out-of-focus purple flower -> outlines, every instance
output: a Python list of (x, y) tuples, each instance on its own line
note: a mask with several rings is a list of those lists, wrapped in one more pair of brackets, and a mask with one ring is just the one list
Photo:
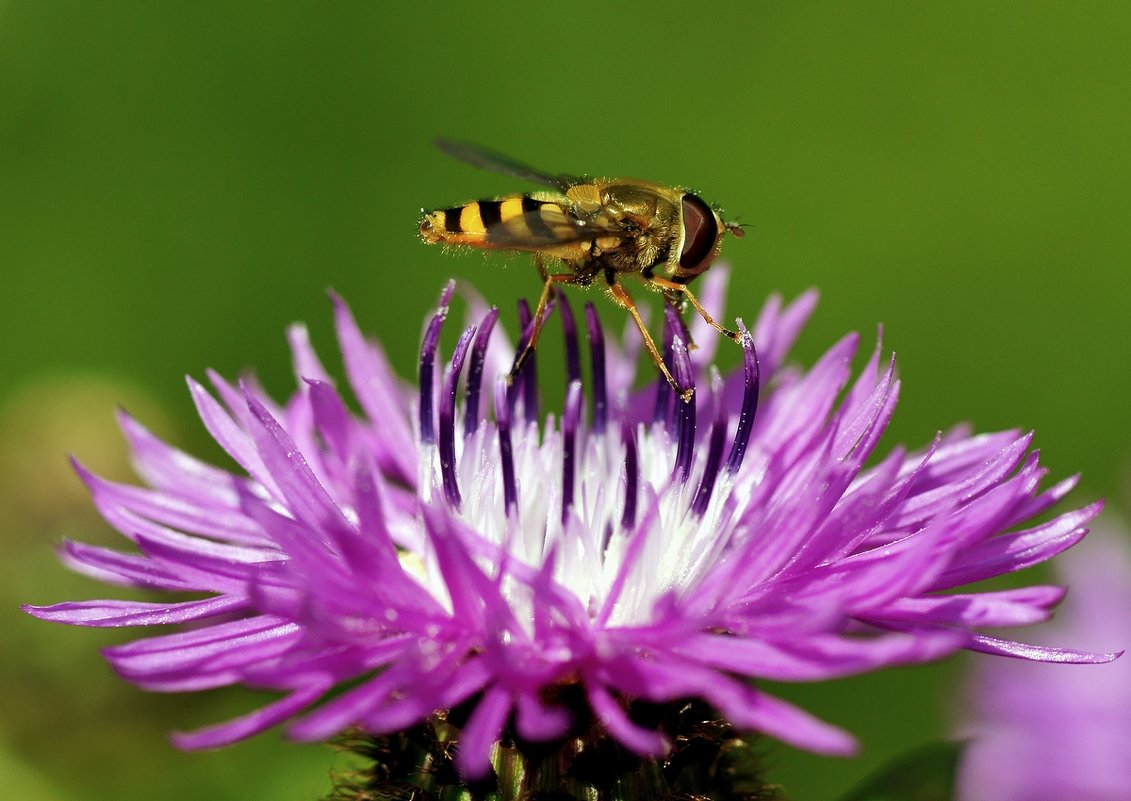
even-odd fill
[[(458, 761), (467, 778), (488, 773), (491, 748), (510, 723), (524, 740), (555, 740), (581, 710), (561, 707), (564, 686), (577, 689), (605, 731), (641, 756), (660, 756), (671, 746), (668, 735), (634, 718), (628, 703), (703, 698), (739, 729), (761, 731), (800, 747), (837, 755), (853, 751), (852, 736), (760, 691), (749, 679), (812, 681), (942, 657), (960, 648), (1039, 660), (1096, 662), (1107, 657), (1020, 644), (976, 633), (980, 629), (1044, 621), (1063, 593), (1050, 585), (996, 592), (956, 591), (968, 584), (1044, 561), (1082, 539), (1099, 503), (1028, 525), (1071, 490), (1074, 478), (1041, 489), (1044, 474), (1027, 433), (949, 431), (920, 451), (897, 449), (866, 467), (895, 407), (900, 383), (879, 344), (856, 380), (850, 377), (858, 336), (840, 339), (808, 372), (780, 366), (816, 302), (812, 292), (787, 305), (771, 297), (750, 334), (742, 325), (743, 368), (724, 379), (710, 365), (718, 335), (697, 320), (690, 332), (698, 347), (690, 354), (677, 316), (667, 314), (665, 351), (678, 382), (699, 387), (690, 403), (679, 400), (664, 382), (634, 390), (638, 338), (607, 339), (590, 304), (579, 327), (563, 294), (556, 303), (565, 334), (568, 386), (561, 418), (540, 413), (534, 359), (510, 388), (502, 379), (513, 351), (489, 310), (472, 298), (467, 326), (450, 356), (441, 359), (439, 343), (454, 285), (449, 284), (424, 333), (417, 388), (395, 378), (380, 348), (364, 339), (344, 302), (335, 299), (337, 331), (349, 384), (363, 415), (351, 413), (298, 326), (289, 333), (300, 390), (279, 406), (248, 380), (235, 386), (210, 372), (211, 391), (190, 379), (190, 390), (206, 428), (241, 468), (239, 474), (207, 465), (159, 441), (128, 416), (121, 421), (147, 489), (111, 483), (78, 468), (104, 518), (138, 547), (127, 553), (70, 542), (62, 550), (69, 566), (110, 583), (208, 594), (185, 602), (85, 601), (27, 609), (40, 618), (93, 627), (190, 623), (186, 630), (106, 649), (115, 671), (146, 689), (171, 692), (244, 684), (284, 692), (284, 697), (235, 721), (175, 738), (189, 749), (227, 744), (286, 720), (292, 737), (315, 741), (356, 725), (374, 734), (395, 732), (458, 704), (471, 711), (461, 730)], [(707, 307), (722, 307), (726, 272), (716, 268), (703, 286)], [(588, 400), (581, 380), (584, 349), (591, 364)]]
[[(972, 719), (964, 733), (969, 739), (959, 772), (958, 797), (962, 801), (1125, 801), (1131, 798), (1131, 662), (1124, 658), (1110, 664), (1084, 670), (1068, 667), (1034, 669), (1035, 665), (1008, 659), (979, 663), (970, 684)], [(1126, 648), (1131, 642), (1131, 556), (1125, 531), (1106, 526), (1058, 565), (1061, 577), (1072, 587), (1071, 598), (1055, 625), (1046, 629), (1048, 641), (1068, 641), (1099, 649)]]

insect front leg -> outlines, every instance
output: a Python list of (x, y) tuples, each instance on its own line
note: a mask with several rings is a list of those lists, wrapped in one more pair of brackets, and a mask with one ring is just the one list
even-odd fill
[[(578, 283), (578, 276), (573, 272), (544, 275), (543, 289), (531, 323), (531, 335), (522, 350), (517, 354), (512, 367), (507, 377), (507, 383), (511, 384), (521, 371), (530, 355), (534, 352), (543, 327), (546, 308), (556, 284)], [(540, 264), (540, 270), (545, 270)]]
[(679, 293), (664, 289), (662, 293), (665, 303), (669, 305), (675, 310), (680, 327), (681, 336), (689, 352), (697, 350), (698, 346), (693, 340), (690, 329), (686, 321), (685, 312), (687, 304), (686, 297)]
[(661, 372), (674, 391), (681, 397), (684, 402), (689, 402), (693, 396), (694, 388), (684, 388), (678, 384), (665, 363), (632, 298), (621, 285), (610, 279), (609, 284), (609, 289), (615, 302), (630, 313), (642, 335), (645, 346), (654, 364)]
[(681, 295), (688, 300), (707, 324), (729, 339), (737, 342), (740, 336), (738, 332), (726, 328), (716, 322), (686, 285), (663, 278), (653, 276), (648, 279), (653, 285), (660, 287), (664, 292), (666, 298), (671, 292), (673, 296)]

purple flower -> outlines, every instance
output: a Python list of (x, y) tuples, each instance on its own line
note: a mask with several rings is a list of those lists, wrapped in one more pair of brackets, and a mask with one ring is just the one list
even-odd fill
[[(1112, 664), (1085, 670), (1068, 667), (1043, 669), (1021, 662), (996, 660), (979, 665), (971, 684), (972, 720), (965, 733), (970, 739), (959, 773), (959, 798), (968, 801), (1121, 801), (1131, 798), (1131, 663), (1125, 657)], [(1072, 596), (1056, 626), (1047, 630), (1048, 640), (1071, 640), (1097, 648), (1125, 648), (1131, 641), (1131, 555), (1124, 530), (1110, 527), (1092, 534), (1087, 543), (1061, 563), (1059, 572), (1073, 588)]]
[[(750, 333), (742, 325), (743, 368), (724, 379), (710, 366), (718, 335), (696, 320), (691, 354), (674, 311), (666, 319), (665, 351), (678, 382), (699, 386), (691, 403), (680, 401), (663, 381), (634, 390), (639, 337), (607, 340), (591, 304), (583, 317), (592, 376), (583, 390), (579, 328), (564, 294), (556, 303), (565, 334), (568, 386), (560, 419), (540, 412), (534, 360), (510, 388), (502, 380), (513, 352), (492, 311), (472, 296), (469, 325), (446, 360), (437, 347), (455, 284), (449, 284), (424, 333), (418, 389), (396, 379), (379, 347), (365, 341), (344, 302), (335, 299), (337, 332), (352, 393), (365, 415), (352, 414), (298, 326), (289, 331), (300, 390), (280, 406), (248, 380), (235, 387), (210, 372), (211, 391), (190, 379), (189, 388), (206, 428), (239, 466), (239, 474), (207, 465), (163, 443), (126, 415), (120, 420), (147, 488), (114, 484), (78, 468), (103, 516), (137, 547), (126, 553), (70, 542), (62, 550), (69, 566), (110, 583), (207, 594), (178, 604), (107, 600), (26, 608), (43, 619), (92, 626), (192, 624), (183, 630), (105, 649), (116, 672), (147, 690), (173, 692), (242, 684), (283, 692), (282, 698), (235, 721), (175, 738), (186, 749), (225, 745), (284, 721), (295, 739), (322, 740), (356, 724), (372, 734), (392, 733), (456, 706), (469, 709), (456, 758), (467, 778), (488, 773), (491, 748), (508, 727), (527, 741), (558, 739), (579, 712), (592, 713), (604, 731), (641, 756), (665, 755), (670, 737), (631, 715), (630, 703), (702, 698), (734, 725), (830, 755), (853, 751), (851, 736), (758, 689), (750, 680), (813, 681), (939, 658), (961, 648), (1037, 660), (1101, 661), (1104, 657), (995, 639), (976, 630), (1044, 621), (1063, 592), (1049, 585), (1002, 591), (956, 591), (965, 585), (1042, 562), (1082, 539), (1099, 502), (1029, 525), (1073, 488), (1074, 478), (1046, 488), (1030, 434), (948, 432), (917, 452), (896, 450), (866, 467), (896, 405), (900, 383), (879, 345), (854, 382), (850, 367), (858, 337), (843, 337), (808, 372), (780, 365), (816, 303), (812, 292), (785, 306), (773, 296)], [(703, 284), (706, 306), (722, 307), (726, 272), (716, 268)], [(568, 687), (584, 698), (589, 710), (560, 705)]]

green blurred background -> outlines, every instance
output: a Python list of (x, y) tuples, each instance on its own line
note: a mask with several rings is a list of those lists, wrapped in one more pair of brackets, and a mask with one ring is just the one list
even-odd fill
[[(111, 477), (129, 475), (111, 414), (118, 402), (189, 451), (221, 459), (195, 419), (181, 376), (214, 367), (229, 375), (253, 365), (276, 395), (292, 386), (283, 326), (304, 319), (329, 363), (335, 359), (326, 287), (342, 292), (403, 373), (411, 370), (422, 318), (447, 275), (466, 277), (505, 309), (538, 287), (526, 260), (445, 254), (416, 241), (418, 209), (529, 188), (446, 159), (428, 144), (440, 133), (482, 142), (552, 171), (633, 176), (692, 185), (750, 226), (745, 241), (728, 243), (725, 256), (735, 267), (728, 314), (752, 317), (767, 292), (820, 287), (823, 301), (796, 354), (807, 363), (844, 331), (886, 325), (886, 341), (900, 356), (905, 393), (888, 442), (924, 443), (938, 429), (966, 419), (980, 428), (1033, 427), (1054, 476), (1084, 471), (1080, 502), (1105, 494), (1119, 507), (1127, 498), (1131, 224), (1131, 4), (1124, 2), (749, 4), (623, 3), (489, 4), (0, 2), (0, 499), (4, 632), (0, 669), (0, 797), (23, 799), (313, 799), (326, 789), (327, 749), (284, 743), (274, 732), (220, 753), (184, 755), (167, 745), (167, 730), (202, 725), (250, 706), (245, 691), (193, 697), (148, 696), (114, 679), (96, 652), (120, 633), (57, 628), (19, 615), (15, 604), (97, 596), (105, 590), (58, 567), (50, 547), (63, 536), (114, 543), (64, 462), (68, 450)], [(810, 709), (859, 733), (866, 749), (858, 760), (834, 761), (775, 747), (771, 774), (799, 801), (830, 800), (889, 757), (945, 731), (957, 671), (953, 663), (788, 691)]]

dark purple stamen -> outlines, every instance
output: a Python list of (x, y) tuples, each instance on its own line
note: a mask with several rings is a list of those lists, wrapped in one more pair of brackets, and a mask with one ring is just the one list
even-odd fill
[(479, 327), (472, 351), (467, 383), (464, 424), (464, 437), (469, 436), (477, 428), (479, 420), (479, 401), (483, 370), (488, 344), (498, 317), (498, 307), (492, 307), (484, 318)]
[[(674, 392), (665, 377), (661, 375), (657, 383), (653, 420), (654, 424), (669, 424), (672, 416), (672, 400), (674, 396)], [(663, 345), (661, 351), (661, 356), (669, 371), (673, 371), (673, 343), (678, 333), (678, 323), (672, 316), (678, 316), (670, 305), (665, 303), (665, 323), (663, 331)]]
[(455, 286), (455, 280), (450, 280), (442, 291), (438, 307), (427, 327), (421, 349), (419, 380), (420, 393), (419, 416), (420, 437), (423, 444), (435, 444), (435, 431), (433, 415), (433, 388), (435, 356), (438, 348), (440, 333), (448, 311), (449, 305)]
[[(668, 366), (680, 387), (685, 389), (694, 386), (694, 373), (690, 372), (686, 381), (677, 377), (675, 365), (675, 342), (683, 343), (685, 352), (690, 360), (690, 351), (685, 344), (691, 341), (686, 325), (678, 308), (669, 303), (664, 303), (665, 326), (672, 343), (666, 355)], [(678, 425), (678, 421), (681, 410), (681, 405), (673, 390), (672, 401), (668, 421), (669, 430)]]
[[(519, 335), (515, 352), (516, 361), (523, 352), (533, 332), (533, 324), (530, 318), (529, 307), (524, 298), (518, 301)], [(510, 411), (513, 412), (518, 399), (525, 385), (523, 378), (530, 359), (534, 356), (533, 352), (524, 363), (521, 369), (516, 373), (512, 371), (508, 378), (508, 383), (507, 397)]]
[(508, 514), (517, 507), (517, 492), (511, 440), (510, 417), (510, 407), (507, 384), (501, 380), (496, 386), (494, 398), (495, 408), (495, 417), (498, 428), (501, 467), (503, 483), (504, 503)]
[(576, 436), (580, 417), (582, 394), (581, 381), (575, 380), (569, 384), (562, 420), (563, 457), (562, 468), (562, 519), (563, 525), (568, 517), (568, 511), (573, 506), (576, 464)]
[(581, 364), (576, 321), (570, 305), (564, 293), (560, 292), (557, 295), (557, 301), (560, 305), (566, 355), (567, 383), (581, 380)]
[[(536, 351), (530, 351), (522, 370), (522, 374), (515, 378), (516, 382), (520, 382), (523, 401), (524, 415), (527, 422), (537, 422), (539, 418), (538, 409), (538, 394), (536, 360)], [(523, 333), (519, 343), (519, 353), (523, 352), (533, 333), (533, 316), (529, 305), (526, 299), (520, 299), (518, 309), (520, 327)], [(544, 312), (543, 324), (550, 311), (548, 307)]]
[(622, 435), (625, 447), (625, 474), (626, 478), (625, 491), (625, 502), (621, 522), (622, 527), (628, 529), (635, 525), (638, 491), (639, 473), (636, 441), (634, 428), (626, 420), (623, 424)]
[[(675, 423), (677, 446), (676, 459), (672, 476), (681, 482), (688, 480), (694, 453), (694, 441), (696, 426), (696, 408), (694, 394), (689, 400), (676, 399), (676, 416)], [(682, 388), (692, 389), (694, 384), (690, 359), (687, 349), (682, 340), (677, 337), (673, 343), (673, 377)]]
[(462, 333), (454, 351), (450, 364), (444, 371), (443, 388), (439, 412), (439, 441), (438, 445), (442, 485), (445, 496), (453, 508), (458, 509), (462, 503), (455, 473), (455, 427), (454, 423), (457, 388), (465, 357), (476, 331), (475, 327), (471, 326)]
[(727, 424), (726, 408), (722, 381), (716, 369), (712, 365), (711, 372), (711, 390), (715, 405), (715, 415), (709, 438), (708, 454), (701, 482), (691, 506), (691, 513), (697, 517), (701, 517), (707, 509), (719, 471)]
[(738, 325), (741, 336), (739, 341), (743, 349), (744, 367), (744, 391), (741, 411), (732, 447), (730, 451), (725, 469), (732, 474), (736, 473), (742, 464), (757, 411), (760, 387), (760, 372), (756, 349), (751, 335), (740, 319)]
[(602, 552), (606, 552), (611, 541), (614, 530), (611, 522), (607, 521), (606, 522), (604, 533), (602, 539)]
[(689, 326), (681, 311), (683, 307), (683, 303), (665, 303), (665, 308), (668, 324), (673, 324), (677, 326), (677, 336), (681, 338), (685, 343), (689, 343), (693, 342)]
[(593, 403), (593, 431), (597, 434), (604, 434), (607, 422), (607, 404), (605, 351), (603, 331), (595, 307), (591, 302), (587, 302), (585, 309), (592, 373)]

